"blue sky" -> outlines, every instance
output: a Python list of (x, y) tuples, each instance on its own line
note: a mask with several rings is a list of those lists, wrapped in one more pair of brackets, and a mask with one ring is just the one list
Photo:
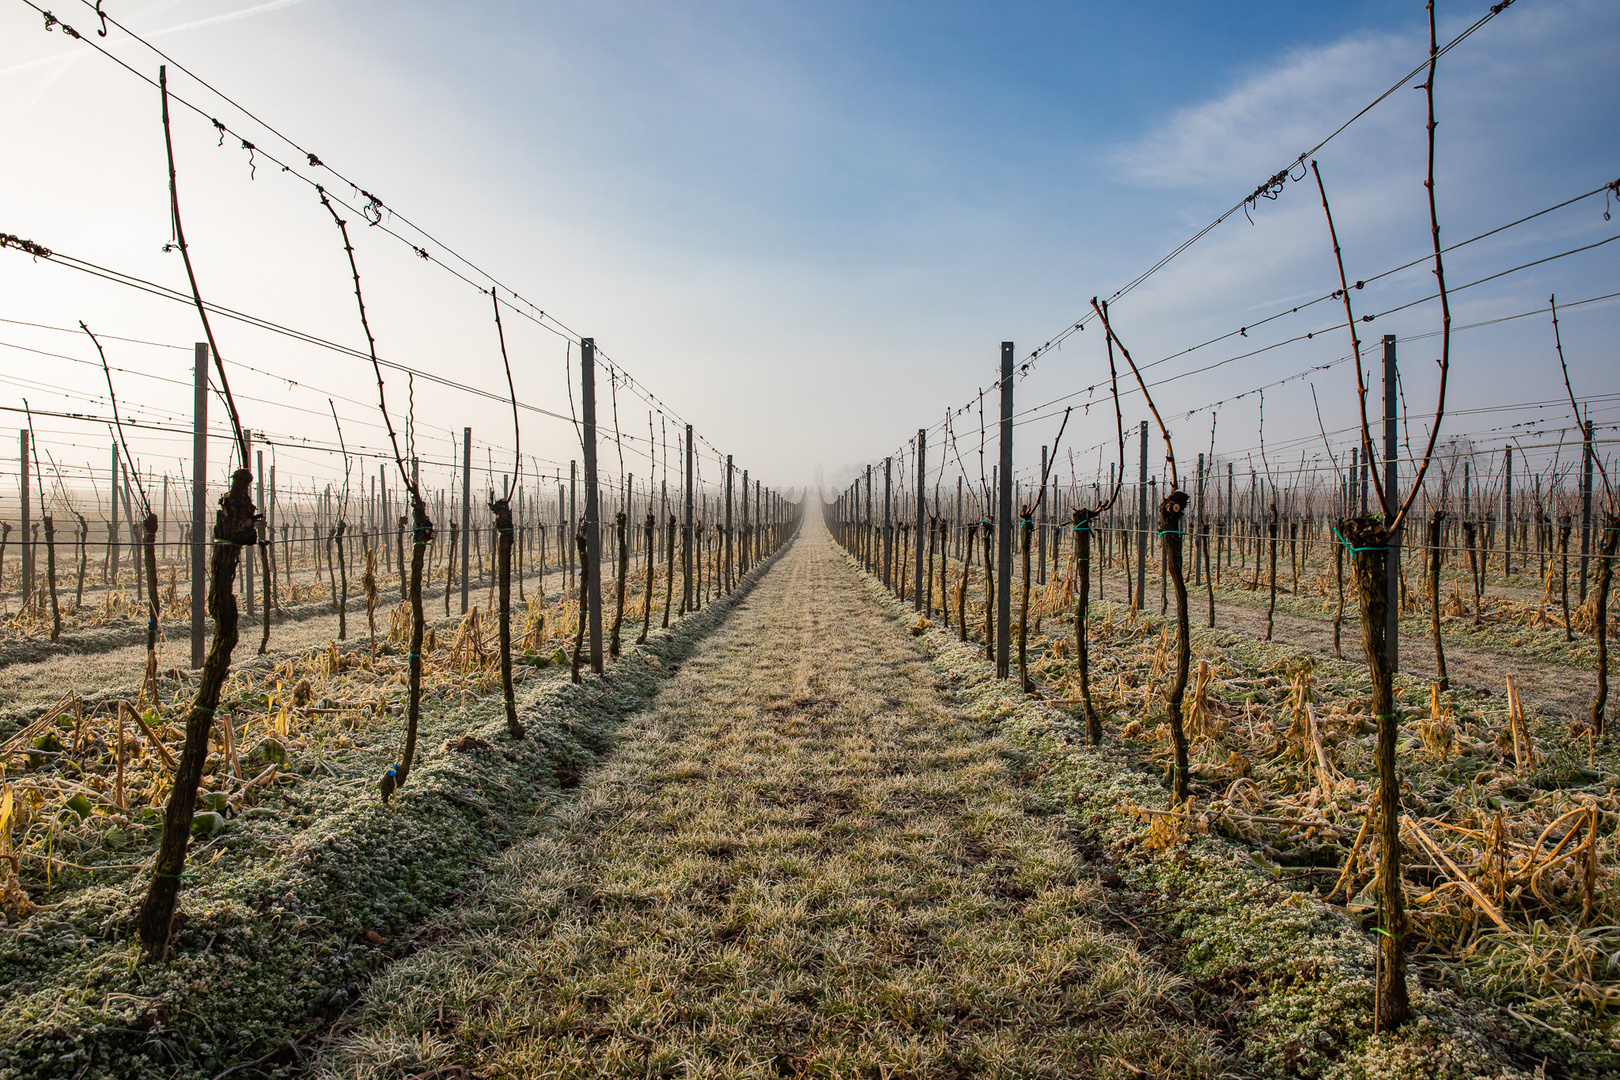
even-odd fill
[[(799, 484), (887, 454), (992, 379), (999, 340), (1038, 345), (1239, 199), (1421, 61), (1428, 41), (1421, 4), (359, 4), (111, 0), (108, 11), (603, 348), (720, 447), (774, 483)], [(1620, 4), (1521, 0), (1440, 62), (1438, 184), (1444, 238), (1453, 243), (1620, 177), (1620, 108), (1614, 95)], [(180, 285), (180, 266), (159, 248), (169, 235), (155, 92), (11, 1), (0, 5), (0, 112), (15, 162), (0, 174), (1, 229), (99, 263)], [(175, 131), (189, 236), (208, 296), (347, 343), (361, 343), (341, 250), (312, 192), (219, 139), (205, 120), (183, 115)], [(1155, 360), (1331, 290), (1335, 275), (1315, 188), (1306, 181), (1228, 222), (1115, 307), (1119, 330), (1141, 360)], [(1321, 152), (1352, 279), (1370, 276), (1427, 251), (1422, 94), (1404, 88)], [(386, 355), (492, 389), (504, 386), (486, 298), (370, 231), (356, 240), (380, 347)], [(330, 440), (324, 396), (334, 394), (354, 441), (376, 447), (366, 366), (227, 324), (219, 330), (225, 356), (284, 378), (242, 374), (245, 422), (293, 437)], [(199, 336), (194, 314), (7, 253), (0, 260), (0, 317), (185, 345)], [(1186, 455), (1208, 447), (1209, 404), (1222, 400), (1216, 450), (1241, 463), (1258, 450), (1258, 396), (1237, 394), (1348, 353), (1343, 328), (1156, 389)], [(1452, 346), (1458, 410), (1551, 400), (1559, 386), (1545, 318), (1458, 333)], [(1620, 242), (1460, 293), (1453, 306), (1459, 326), (1620, 290)], [(1598, 196), (1455, 253), (1447, 268), (1454, 285), (1615, 234)], [(1616, 300), (1570, 310), (1562, 324), (1578, 393), (1620, 394)], [(5, 394), (48, 408), (98, 388), (95, 370), (4, 348)], [(1049, 401), (1098, 382), (1102, 338), (1088, 329), (1045, 358), (1017, 389), (1021, 405)], [(566, 413), (561, 340), (510, 319), (520, 396)], [(470, 423), (481, 441), (509, 448), (510, 417), (493, 404), (418, 387), (424, 444)], [(1266, 391), (1266, 445), (1294, 462), (1321, 449), (1308, 380)], [(1513, 423), (1556, 427), (1565, 413), (1546, 407), (1510, 413), (1462, 412), (1446, 428), (1491, 448), (1516, 435), (1531, 450), (1557, 440)], [(1343, 365), (1314, 376), (1329, 431), (1353, 423), (1353, 376)], [(1430, 280), (1421, 266), (1356, 294), (1356, 304), (1380, 311), (1422, 296)], [(1413, 413), (1431, 408), (1433, 339), (1402, 346)], [(185, 388), (133, 377), (122, 393), (161, 416), (184, 416)], [(81, 337), (0, 323), (0, 342), (91, 357)], [(570, 458), (568, 425), (529, 418), (524, 450), (552, 462)], [(184, 352), (120, 344), (115, 363), (184, 377)], [(49, 426), (64, 461), (89, 457), (106, 433), (64, 422)], [(1330, 304), (1273, 324), (1259, 345), (1335, 326)], [(1366, 327), (1406, 338), (1439, 328), (1433, 303)], [(1098, 409), (1072, 422), (1066, 444), (1090, 449), (1108, 436)], [(332, 455), (312, 447), (288, 453), (287, 474), (330, 475)], [(178, 74), (173, 85), (246, 133), (258, 128)], [(1485, 3), (1441, 3), (1442, 40), (1485, 13)], [(1155, 369), (1167, 376), (1244, 351), (1225, 342)], [(1057, 427), (1053, 414), (1020, 427), (1020, 466)], [(105, 45), (149, 73), (157, 60), (114, 30)], [(56, 13), (84, 31), (96, 24), (89, 7), (63, 0)], [(146, 453), (160, 470), (183, 449), (156, 436)], [(623, 398), (622, 426), (645, 431), (647, 407)], [(1612, 424), (1617, 404), (1597, 404), (1593, 416)]]

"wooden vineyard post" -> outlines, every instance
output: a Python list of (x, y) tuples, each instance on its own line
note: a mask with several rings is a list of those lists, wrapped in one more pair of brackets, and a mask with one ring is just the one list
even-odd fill
[[(1158, 574), (1161, 587), (1161, 617), (1168, 613), (1168, 582), (1165, 567), (1161, 556), (1161, 563)], [(1157, 507), (1160, 501), (1158, 496), (1157, 477), (1151, 477), (1149, 483), (1150, 505)]]
[(1208, 613), (1207, 626), (1213, 630), (1215, 623), (1214, 568), (1219, 563), (1217, 559), (1212, 566), (1211, 533), (1211, 525), (1204, 507), (1204, 502), (1202, 492), (1199, 499), (1200, 507), (1198, 525), (1202, 556), (1202, 564), (1203, 582), (1207, 595)]
[(866, 467), (864, 505), (864, 515), (858, 514), (861, 518), (859, 534), (860, 554), (863, 567), (870, 574), (877, 574), (877, 565), (874, 555), (875, 518), (874, 511), (874, 491), (871, 465)]
[(646, 584), (644, 596), (643, 627), (636, 640), (636, 644), (645, 644), (650, 630), (650, 617), (655, 581), (656, 552), (655, 545), (656, 517), (649, 498), (648, 512), (644, 525), (644, 549), (646, 565)]
[(992, 546), (994, 542), (994, 523), (987, 517), (982, 523), (982, 554), (986, 579), (986, 594), (984, 616), (984, 635), (986, 659), (993, 662), (996, 658), (996, 628), (995, 621), (998, 573), (992, 552)]
[(1223, 533), (1225, 541), (1226, 561), (1226, 568), (1231, 569), (1234, 515), (1235, 472), (1233, 463), (1229, 462), (1227, 474), (1227, 492)]
[[(951, 521), (955, 527), (956, 555), (957, 559), (961, 562), (965, 528), (963, 510), (964, 505), (963, 496), (963, 489), (964, 477), (958, 474), (954, 511)], [(947, 548), (946, 559), (948, 564), (949, 553)]]
[(851, 493), (851, 527), (849, 554), (854, 555), (856, 561), (865, 568), (867, 557), (867, 550), (863, 541), (865, 534), (865, 516), (862, 512), (862, 500), (860, 500), (860, 473), (855, 473), (855, 483)]
[(1027, 664), (1027, 642), (1029, 597), (1031, 585), (1031, 558), (1032, 540), (1035, 529), (1030, 506), (1020, 507), (1019, 535), (1020, 539), (1019, 545), (1021, 560), (1021, 599), (1018, 626), (1018, 672), (1020, 687), (1025, 694), (1031, 694), (1034, 690), (1034, 684), (1029, 678)]
[(207, 605), (208, 533), (206, 486), (207, 458), (206, 427), (207, 422), (209, 347), (205, 341), (194, 345), (194, 413), (192, 471), (191, 592), (191, 668), (201, 668), (204, 663), (204, 634)]
[[(928, 550), (928, 563), (929, 589), (925, 602), (923, 562), (925, 556), (924, 531), (926, 524), (926, 429), (919, 429), (917, 437), (916, 482), (916, 509), (914, 539), (915, 546), (913, 604), (914, 610), (921, 612), (932, 607), (932, 546)], [(928, 535), (932, 538), (931, 527)]]
[[(119, 448), (115, 440), (111, 449), (110, 506), (108, 564), (108, 584), (111, 589), (117, 589), (121, 546), (119, 535), (118, 495), (119, 489), (119, 478), (121, 474)], [(31, 561), (30, 572), (27, 577), (28, 591), (32, 593), (34, 568)]]
[[(740, 507), (741, 519), (740, 573), (747, 573), (755, 556), (751, 549), (751, 541), (749, 507), (749, 473), (746, 468), (742, 474)], [(847, 533), (843, 539), (847, 549), (849, 545)]]
[[(470, 517), (471, 496), (470, 492), (471, 472), (470, 462), (471, 440), (471, 426), (463, 428), (462, 477), (462, 489), (460, 535), (461, 614), (466, 615), (469, 609), (469, 579), (471, 526)], [(455, 558), (454, 541), (452, 537), (452, 550), (449, 554), (452, 562)]]
[(725, 469), (724, 554), (724, 571), (723, 578), (725, 590), (729, 592), (733, 586), (733, 455), (726, 455)]
[[(1397, 438), (1398, 372), (1395, 334), (1383, 335), (1384, 400), (1383, 448), (1384, 456), (1384, 500), (1392, 509), (1400, 504), (1398, 489), (1398, 447)], [(1389, 536), (1390, 554), (1384, 562), (1386, 595), (1384, 616), (1386, 621), (1384, 632), (1389, 669), (1392, 675), (1399, 672), (1400, 558), (1400, 535), (1398, 530)]]
[(682, 558), (683, 592), (680, 614), (693, 610), (696, 598), (694, 592), (694, 491), (693, 426), (688, 423), (685, 428), (684, 453), (684, 476), (682, 542)]
[(995, 646), (996, 678), (1004, 681), (1010, 674), (1011, 591), (1013, 522), (1013, 392), (1014, 342), (1004, 341), (1001, 346), (998, 524), (997, 549), (996, 641)]
[(1513, 448), (1509, 447), (1504, 450), (1504, 481), (1502, 515), (1503, 527), (1503, 564), (1504, 578), (1510, 577), (1512, 570), (1512, 542), (1514, 530), (1513, 503)]
[(1148, 525), (1148, 423), (1144, 419), (1140, 424), (1139, 476), (1137, 498), (1137, 526), (1134, 541), (1136, 549), (1136, 567), (1135, 584), (1131, 609), (1133, 613), (1145, 610), (1146, 560), (1146, 538)]
[[(1039, 511), (1036, 538), (1037, 585), (1046, 585), (1046, 509), (1044, 503), (1044, 483), (1041, 491), (1037, 493), (1037, 504), (1041, 507)], [(1041, 450), (1041, 476), (1046, 476), (1048, 472), (1048, 448), (1042, 443)]]
[[(577, 510), (577, 462), (571, 459), (567, 507), (567, 537), (561, 545), (565, 553), (565, 585), (564, 600), (573, 599), (578, 606), (582, 594), (577, 590), (576, 565), (578, 525)], [(579, 607), (581, 616), (584, 608)]]
[[(1202, 521), (1205, 514), (1204, 496), (1205, 492), (1205, 454), (1199, 453), (1197, 462), (1195, 478), (1196, 502), (1195, 521)], [(1194, 572), (1192, 584), (1196, 586), (1202, 584), (1202, 540), (1195, 527), (1193, 546), (1193, 562)]]
[(883, 528), (881, 536), (881, 575), (884, 585), (892, 591), (895, 585), (893, 570), (893, 547), (892, 543), (893, 531), (892, 496), (892, 458), (887, 456), (884, 460), (884, 473), (885, 487)]
[(21, 533), (19, 544), (21, 551), (21, 607), (26, 608), (32, 597), (34, 577), (34, 554), (31, 542), (31, 515), (29, 463), (30, 446), (28, 428), (19, 430), (20, 444), (20, 497)]
[[(274, 592), (274, 576), (267, 537), (269, 533), (269, 521), (265, 511), (268, 505), (265, 500), (263, 454), (261, 450), (255, 452), (255, 472), (257, 487), (256, 505), (261, 509), (255, 521), (256, 545), (259, 553), (263, 582), (263, 593), (261, 639), (257, 654), (262, 655), (267, 653)], [(167, 503), (167, 478), (165, 478), (165, 508)]]
[[(1337, 596), (1337, 603), (1333, 623), (1334, 656), (1342, 660), (1342, 649), (1341, 645), (1343, 618), (1345, 603), (1344, 578), (1344, 554), (1343, 545), (1335, 541), (1333, 545), (1334, 549), (1334, 567)], [(1348, 506), (1353, 504), (1353, 497), (1348, 505), (1344, 516), (1350, 516)]]
[[(245, 614), (250, 620), (255, 616), (254, 562), (250, 549), (249, 556), (243, 562), (243, 596), (245, 603)], [(249, 451), (251, 451), (253, 435), (252, 429), (246, 429), (243, 434)], [(252, 465), (251, 460), (244, 458), (240, 464), (240, 468), (249, 469)], [(335, 588), (334, 591), (334, 607), (335, 605)]]
[(1269, 567), (1268, 576), (1268, 589), (1269, 595), (1267, 611), (1265, 640), (1270, 641), (1273, 637), (1275, 604), (1276, 600), (1276, 575), (1278, 552), (1278, 536), (1279, 512), (1275, 500), (1269, 504), (1266, 521), (1267, 527)]
[[(597, 443), (595, 389), (594, 338), (581, 338), (583, 449), (585, 479), (584, 554), (588, 568), (587, 594), (583, 601), (589, 618), (589, 654), (592, 673), (603, 674), (602, 614), (600, 580), (601, 551), (597, 473)], [(690, 435), (687, 448), (690, 455)]]
[(1592, 547), (1592, 507), (1594, 450), (1593, 443), (1595, 431), (1593, 420), (1586, 419), (1583, 429), (1581, 500), (1582, 513), (1578, 600), (1582, 604), (1586, 603), (1588, 588), (1588, 565)]
[[(128, 533), (129, 544), (132, 550), (132, 564), (136, 597), (144, 593), (144, 565), (139, 552), (139, 536), (131, 494), (131, 480), (129, 472), (129, 464), (126, 460), (121, 466), (122, 483), (121, 492), (125, 513), (125, 527)], [(36, 473), (38, 468), (36, 460)]]
[(1428, 590), (1431, 612), (1431, 626), (1437, 671), (1436, 685), (1441, 692), (1450, 688), (1441, 634), (1440, 585), (1443, 553), (1442, 540), (1442, 526), (1445, 516), (1444, 510), (1436, 510), (1431, 516), (1428, 527), (1427, 541), (1429, 552)]

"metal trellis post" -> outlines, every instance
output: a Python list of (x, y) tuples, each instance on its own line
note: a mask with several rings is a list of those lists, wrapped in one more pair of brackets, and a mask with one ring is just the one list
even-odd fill
[(997, 550), (998, 554), (996, 610), (996, 659), (997, 679), (1008, 679), (1010, 665), (1009, 642), (1010, 637), (1013, 518), (1012, 468), (1013, 452), (1013, 388), (1014, 342), (1004, 340), (1001, 344), (999, 482)]

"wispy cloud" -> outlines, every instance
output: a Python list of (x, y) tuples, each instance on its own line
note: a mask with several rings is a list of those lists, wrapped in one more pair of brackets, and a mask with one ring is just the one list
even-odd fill
[[(216, 14), (173, 26), (150, 30), (138, 30), (147, 40), (186, 31), (257, 16), (275, 10), (303, 4), (309, 0), (268, 0), (268, 2), (236, 11)], [(86, 53), (82, 47), (0, 68), (0, 76), (67, 64)], [(152, 5), (128, 21), (132, 26), (178, 6), (171, 0)], [(86, 30), (95, 23), (86, 25)]]
[[(1169, 189), (1206, 187), (1213, 184), (1256, 182), (1314, 144), (1421, 59), (1426, 44), (1413, 38), (1385, 34), (1356, 36), (1326, 46), (1293, 51), (1274, 64), (1250, 74), (1220, 97), (1181, 109), (1137, 139), (1115, 148), (1108, 157), (1124, 176), (1142, 184)], [(1363, 129), (1385, 122), (1377, 111), (1357, 123)]]
[(174, 26), (152, 31), (144, 36), (156, 37), (252, 17), (275, 10), (298, 5), (308, 2), (308, 0), (268, 0), (268, 2), (237, 11), (217, 14)]

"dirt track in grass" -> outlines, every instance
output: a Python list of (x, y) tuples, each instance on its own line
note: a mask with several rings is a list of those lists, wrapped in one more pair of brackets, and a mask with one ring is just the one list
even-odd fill
[(991, 728), (958, 712), (917, 644), (884, 613), (814, 519), (796, 545), (642, 715), (624, 725), (611, 758), (501, 859), (489, 881), (431, 932), (435, 944), (396, 964), (325, 1052), (317, 1072), (329, 1076), (1038, 1076), (1220, 1076), (1235, 1066), (1213, 1028), (1198, 1021), (1182, 978), (1105, 926), (1106, 907), (1062, 829), (1024, 790), (1011, 753)]

